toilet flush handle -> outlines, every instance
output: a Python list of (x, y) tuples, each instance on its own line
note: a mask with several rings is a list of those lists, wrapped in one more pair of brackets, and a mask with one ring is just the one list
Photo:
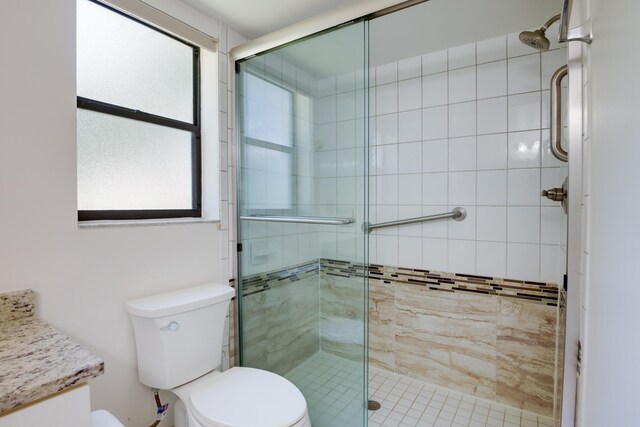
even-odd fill
[(169, 331), (174, 332), (178, 330), (180, 326), (179, 325), (177, 322), (173, 321), (166, 326), (160, 328), (160, 330), (165, 331)]

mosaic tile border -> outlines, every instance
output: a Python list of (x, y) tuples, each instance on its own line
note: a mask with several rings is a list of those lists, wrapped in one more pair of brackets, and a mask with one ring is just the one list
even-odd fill
[(242, 295), (246, 296), (265, 291), (271, 288), (291, 283), (311, 276), (319, 273), (320, 264), (318, 259), (313, 261), (304, 263), (278, 270), (255, 274), (248, 276), (242, 280)]
[[(461, 292), (500, 296), (510, 298), (526, 300), (551, 306), (558, 306), (560, 292), (557, 284), (499, 278), (484, 276), (387, 266), (372, 264), (369, 267), (368, 276), (370, 280), (377, 280), (386, 283), (393, 283), (420, 286), (424, 286), (431, 290), (449, 292)], [(362, 277), (363, 265), (337, 260), (320, 259), (320, 271), (329, 275), (333, 275), (349, 277)]]
[[(386, 283), (393, 283), (406, 285), (423, 286), (435, 291), (452, 292), (460, 292), (498, 296), (523, 300), (550, 306), (558, 306), (561, 302), (561, 291), (557, 284), (531, 281), (525, 281), (485, 276), (388, 266), (371, 264), (368, 269), (368, 278)], [(243, 279), (243, 297), (309, 277), (314, 274), (325, 274), (329, 276), (349, 278), (364, 277), (365, 268), (363, 264), (325, 258), (279, 270), (256, 274)]]
[(0, 322), (9, 321), (27, 317), (33, 316), (35, 311), (35, 301), (36, 295), (33, 290), (28, 289), (24, 290), (5, 293), (0, 294)]

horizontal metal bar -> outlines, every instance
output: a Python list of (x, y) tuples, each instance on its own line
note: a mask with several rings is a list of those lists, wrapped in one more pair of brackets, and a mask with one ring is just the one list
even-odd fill
[(254, 221), (273, 222), (286, 223), (309, 224), (332, 225), (346, 225), (354, 222), (353, 218), (314, 217), (301, 216), (299, 217), (291, 216), (259, 215), (251, 215), (249, 216), (240, 216), (240, 220)]
[(450, 212), (406, 219), (402, 220), (386, 222), (377, 224), (372, 224), (365, 222), (362, 227), (363, 232), (368, 233), (376, 229), (404, 225), (426, 222), (445, 219), (453, 219), (457, 221), (461, 221), (465, 219), (467, 214), (465, 208), (457, 207)]

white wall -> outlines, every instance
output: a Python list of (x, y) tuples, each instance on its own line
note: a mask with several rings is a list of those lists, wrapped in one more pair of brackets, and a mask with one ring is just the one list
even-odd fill
[[(12, 0), (1, 5), (0, 50), (3, 56), (0, 73), (0, 292), (28, 288), (34, 289), (38, 295), (38, 315), (62, 330), (105, 360), (107, 373), (91, 382), (92, 407), (109, 409), (128, 426), (149, 425), (154, 418), (155, 407), (151, 393), (137, 381), (134, 341), (129, 320), (124, 310), (124, 302), (132, 298), (210, 281), (228, 280), (228, 272), (220, 268), (221, 257), (225, 266), (229, 263), (220, 247), (227, 248), (226, 235), (217, 231), (217, 223), (78, 230), (76, 206), (75, 0), (53, 1), (30, 1)], [(217, 37), (242, 41), (238, 35), (178, 1), (154, 0), (153, 4)]]
[(594, 40), (590, 48), (591, 71), (587, 69), (586, 94), (592, 98), (587, 102), (593, 107), (587, 114), (591, 122), (591, 133), (585, 146), (589, 151), (590, 165), (589, 216), (586, 270), (588, 274), (585, 321), (581, 406), (582, 410), (582, 425), (590, 427), (609, 426), (639, 426), (638, 397), (640, 393), (640, 366), (637, 362), (640, 351), (640, 335), (636, 332), (640, 321), (640, 287), (638, 283), (640, 248), (640, 222), (636, 213), (640, 208), (640, 190), (638, 186), (638, 162), (640, 158), (640, 131), (635, 124), (640, 116), (640, 107), (638, 103), (640, 58), (633, 46), (637, 36), (640, 3), (635, 0), (591, 0), (590, 13), (593, 20)]

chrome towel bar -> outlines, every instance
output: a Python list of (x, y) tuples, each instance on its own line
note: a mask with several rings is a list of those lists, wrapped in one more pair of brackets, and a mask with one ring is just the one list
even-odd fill
[(369, 233), (376, 229), (418, 223), (426, 222), (445, 219), (453, 219), (457, 221), (461, 221), (465, 219), (467, 214), (465, 208), (457, 207), (450, 212), (406, 219), (402, 220), (373, 224), (366, 222), (362, 224), (362, 232)]
[(354, 222), (353, 218), (336, 218), (328, 217), (286, 216), (264, 215), (251, 215), (249, 216), (240, 216), (240, 220), (253, 221), (272, 222), (285, 223), (308, 224), (331, 225), (346, 225)]

